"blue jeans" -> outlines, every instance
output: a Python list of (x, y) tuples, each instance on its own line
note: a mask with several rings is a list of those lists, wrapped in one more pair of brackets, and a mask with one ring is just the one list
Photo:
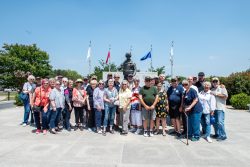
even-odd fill
[(56, 121), (59, 109), (60, 111), (61, 109), (62, 108), (57, 108), (56, 111), (52, 110), (51, 109), (50, 118), (50, 128), (52, 129), (56, 127)]
[(43, 108), (41, 112), (42, 114), (42, 124), (43, 130), (49, 129), (49, 123), (48, 116), (50, 115), (50, 111), (49, 110), (46, 112), (44, 112)]
[(215, 126), (214, 124), (215, 134), (219, 135), (217, 136), (219, 137), (226, 137), (225, 126), (224, 124), (225, 114), (223, 110), (215, 110), (214, 114), (215, 118)]
[(202, 114), (201, 119), (202, 130), (205, 135), (205, 137), (210, 137), (211, 129), (210, 118), (210, 114)]
[(23, 101), (24, 105), (24, 116), (23, 123), (26, 123), (27, 124), (29, 119), (29, 115), (31, 110), (30, 106), (31, 108), (29, 100), (25, 100), (27, 101)]
[(189, 137), (193, 137), (197, 139), (201, 138), (200, 137), (200, 124), (202, 112), (191, 112), (190, 114), (189, 112), (188, 119), (188, 135)]
[(102, 116), (104, 112), (104, 110), (99, 111), (95, 108), (94, 107), (95, 117), (95, 123), (97, 128), (100, 128), (102, 124)]
[(108, 123), (109, 120), (109, 125), (112, 126), (113, 126), (114, 122), (114, 119), (116, 110), (116, 106), (111, 107), (107, 106), (105, 106), (105, 114), (103, 126), (106, 127), (107, 127)]
[(62, 108), (57, 108), (56, 111), (57, 111), (56, 116), (55, 123), (55, 127), (58, 127), (59, 123), (61, 119), (62, 112)]

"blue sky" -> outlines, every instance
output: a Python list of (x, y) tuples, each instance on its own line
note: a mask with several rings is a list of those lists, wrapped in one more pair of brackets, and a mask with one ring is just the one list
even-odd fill
[(31, 44), (35, 43), (43, 50), (49, 53), (51, 63), (54, 68), (69, 69), (75, 70), (84, 75), (88, 74), (88, 64), (86, 60), (87, 51), (90, 39), (92, 42), (92, 66), (97, 65), (99, 59), (106, 59), (109, 45), (111, 43), (111, 55), (112, 61), (116, 64), (121, 64), (125, 58), (125, 53), (129, 51), (131, 44), (133, 48), (132, 53), (132, 59), (141, 71), (146, 71), (150, 65), (150, 59), (142, 62), (139, 59), (146, 54), (150, 49), (151, 43), (153, 47), (152, 55), (154, 67), (166, 66), (166, 74), (170, 74), (169, 50), (170, 50), (171, 41), (174, 40), (174, 75), (180, 75), (184, 76), (195, 75), (200, 71), (204, 71), (206, 75), (226, 76), (234, 72), (243, 71), (250, 67), (250, 1), (246, 0), (178, 0), (83, 0), (1, 0), (0, 21), (0, 44), (9, 43)]

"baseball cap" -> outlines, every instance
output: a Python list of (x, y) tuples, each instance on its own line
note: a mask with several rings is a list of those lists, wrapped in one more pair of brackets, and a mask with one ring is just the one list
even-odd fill
[(145, 77), (145, 81), (150, 81), (151, 79), (151, 77), (147, 76)]
[(218, 77), (214, 77), (213, 79), (212, 77), (212, 81), (219, 81), (219, 78)]
[(204, 72), (200, 72), (199, 71), (198, 76), (205, 76)]

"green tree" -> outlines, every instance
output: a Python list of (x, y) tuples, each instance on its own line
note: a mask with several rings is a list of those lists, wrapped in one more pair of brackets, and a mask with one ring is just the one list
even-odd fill
[[(99, 65), (94, 67), (94, 72), (90, 75), (96, 75), (99, 80), (102, 79), (102, 73), (105, 71), (109, 71), (109, 65), (104, 62), (105, 61), (101, 59), (100, 61), (99, 59)], [(115, 72), (119, 70), (118, 69), (117, 65), (116, 65), (113, 63), (111, 63), (110, 66), (110, 70), (111, 72)]]
[(3, 87), (8, 88), (20, 88), (25, 81), (26, 81), (29, 74), (33, 74), (35, 76), (44, 77), (48, 76), (51, 72), (52, 67), (49, 63), (49, 56), (46, 52), (39, 49), (35, 44), (31, 45), (11, 44), (12, 45), (6, 44), (4, 44), (2, 48), (4, 49), (0, 51), (0, 83)]
[(67, 77), (69, 79), (75, 80), (79, 78), (82, 78), (82, 75), (81, 75), (77, 72), (73, 70), (68, 70), (70, 69), (66, 70), (60, 69), (56, 69), (52, 71), (51, 77), (56, 77), (54, 76), (62, 75), (63, 77)]
[(158, 75), (163, 74), (165, 74), (165, 66), (161, 66), (163, 67), (158, 67), (156, 68), (152, 67), (151, 69), (151, 67), (147, 70), (150, 72), (157, 72)]

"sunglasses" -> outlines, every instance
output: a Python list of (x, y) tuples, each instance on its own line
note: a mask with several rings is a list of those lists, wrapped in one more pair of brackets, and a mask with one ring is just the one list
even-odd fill
[(121, 78), (119, 77), (113, 77), (116, 78)]
[(189, 85), (187, 84), (183, 84), (184, 87)]
[(49, 83), (44, 83), (44, 85), (48, 84)]
[(215, 80), (211, 82), (215, 83), (219, 83), (218, 82), (217, 80)]
[(99, 85), (104, 85), (104, 83), (99, 83)]
[(121, 84), (124, 85), (128, 85), (126, 84)]

